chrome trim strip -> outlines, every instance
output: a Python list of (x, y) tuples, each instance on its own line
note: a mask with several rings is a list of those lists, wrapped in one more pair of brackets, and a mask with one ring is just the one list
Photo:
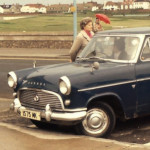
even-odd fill
[(86, 91), (91, 90), (103, 88), (114, 86), (119, 85), (125, 84), (138, 82), (148, 80), (150, 80), (150, 76), (149, 78), (144, 78), (136, 80), (125, 82), (123, 82), (111, 84), (100, 86), (88, 88), (78, 90), (78, 92)]
[(98, 89), (103, 88), (110, 87), (118, 85), (126, 84), (131, 83), (135, 83), (137, 81), (135, 80), (131, 80), (133, 81), (122, 82), (118, 83), (110, 84), (99, 86), (88, 88), (78, 90), (78, 92), (85, 91)]
[(150, 77), (148, 78), (137, 79), (137, 82), (143, 81), (150, 80)]
[[(42, 91), (46, 93), (55, 94), (53, 95), (57, 96), (60, 101), (62, 108), (62, 110), (64, 110), (64, 106), (63, 101), (60, 95), (54, 92), (41, 89), (29, 88), (21, 88), (21, 89), (20, 88), (18, 92), (21, 90), (33, 90), (38, 91)], [(18, 97), (19, 99), (19, 96)]]
[(87, 108), (79, 108), (75, 109), (64, 109), (64, 111), (68, 112), (72, 112), (83, 111), (87, 111)]

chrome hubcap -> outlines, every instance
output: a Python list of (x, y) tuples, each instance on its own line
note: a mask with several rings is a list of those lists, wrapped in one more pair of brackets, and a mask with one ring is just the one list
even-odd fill
[(100, 114), (96, 113), (97, 114), (91, 114), (88, 119), (87, 122), (89, 127), (94, 128), (92, 129), (100, 127), (103, 121), (103, 119)]
[(109, 123), (109, 119), (106, 113), (107, 112), (102, 111), (104, 110), (98, 109), (92, 109), (88, 111), (86, 117), (83, 121), (82, 123), (84, 127), (84, 129), (88, 132), (92, 134), (98, 134), (104, 132), (108, 127)]

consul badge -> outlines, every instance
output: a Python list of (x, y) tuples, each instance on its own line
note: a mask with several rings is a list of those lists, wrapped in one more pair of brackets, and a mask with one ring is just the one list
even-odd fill
[(38, 95), (36, 95), (33, 100), (36, 102), (38, 102), (40, 99)]

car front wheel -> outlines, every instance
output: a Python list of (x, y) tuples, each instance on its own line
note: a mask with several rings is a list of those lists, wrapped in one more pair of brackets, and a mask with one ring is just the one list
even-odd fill
[(115, 125), (116, 121), (116, 119), (115, 114), (113, 110), (108, 104), (101, 102), (97, 103), (96, 103), (92, 106), (88, 108), (87, 114), (83, 121), (79, 124), (76, 127), (78, 133), (81, 133), (89, 136), (98, 137), (105, 137), (109, 135), (112, 131)]

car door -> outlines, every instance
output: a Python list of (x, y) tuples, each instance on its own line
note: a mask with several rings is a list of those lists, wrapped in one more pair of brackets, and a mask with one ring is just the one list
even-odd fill
[(137, 81), (136, 89), (138, 100), (137, 107), (137, 111), (139, 115), (146, 114), (146, 113), (150, 113), (150, 36), (148, 36), (145, 41), (143, 47), (142, 51), (140, 55), (140, 60), (136, 65), (135, 69), (136, 73), (136, 77)]

